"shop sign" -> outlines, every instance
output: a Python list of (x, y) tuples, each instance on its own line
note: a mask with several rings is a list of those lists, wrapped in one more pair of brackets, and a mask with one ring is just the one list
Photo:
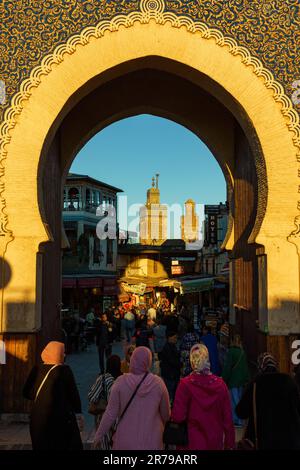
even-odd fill
[(129, 285), (124, 283), (122, 286), (122, 287), (125, 291), (126, 292), (134, 293), (135, 294), (142, 295), (144, 294), (147, 287), (147, 285), (143, 283)]
[(184, 266), (173, 266), (172, 265), (171, 270), (172, 275), (179, 275), (184, 274)]
[(208, 243), (213, 245), (217, 244), (217, 215), (213, 214), (209, 214), (208, 217)]

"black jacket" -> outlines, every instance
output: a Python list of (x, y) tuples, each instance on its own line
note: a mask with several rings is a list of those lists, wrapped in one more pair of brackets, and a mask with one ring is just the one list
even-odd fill
[(35, 398), (39, 387), (47, 373), (52, 366), (44, 364), (38, 367), (34, 367), (28, 377), (23, 389), (23, 396), (28, 399), (34, 401), (30, 418), (30, 431), (33, 450), (82, 450), (82, 444), (80, 434), (77, 423), (75, 413), (81, 413), (81, 402), (72, 371), (67, 365), (60, 365), (51, 371), (40, 391), (40, 392), (35, 402)]
[[(257, 433), (258, 443), (258, 449), (300, 449), (300, 399), (296, 384), (289, 375), (281, 373), (269, 373), (258, 376), (255, 380), (256, 384)], [(254, 425), (253, 398), (253, 387), (254, 381), (248, 385), (245, 391), (240, 402), (236, 408), (237, 415), (242, 419), (249, 419), (246, 436), (254, 442), (255, 438)]]
[(166, 325), (166, 334), (168, 334), (170, 332), (174, 332), (176, 333), (178, 331), (179, 321), (178, 317), (175, 315), (166, 315), (163, 319), (162, 324), (165, 325)]
[(106, 323), (101, 322), (100, 320), (96, 320), (95, 322), (96, 338), (96, 345), (101, 348), (106, 348), (111, 342), (111, 335), (109, 331), (108, 330), (108, 324)]
[(180, 370), (181, 366), (180, 359), (180, 354), (176, 347), (176, 345), (171, 343), (167, 342), (164, 347), (160, 355), (161, 376), (164, 378), (169, 379), (179, 380), (180, 376)]

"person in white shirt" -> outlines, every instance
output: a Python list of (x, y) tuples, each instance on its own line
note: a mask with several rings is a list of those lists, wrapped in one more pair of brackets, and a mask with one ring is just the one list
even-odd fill
[(150, 307), (148, 310), (147, 315), (149, 320), (150, 319), (154, 321), (156, 321), (156, 309), (154, 307)]
[(125, 324), (125, 328), (127, 340), (128, 343), (130, 343), (133, 335), (134, 335), (135, 325), (135, 315), (130, 311), (128, 311), (124, 316)]

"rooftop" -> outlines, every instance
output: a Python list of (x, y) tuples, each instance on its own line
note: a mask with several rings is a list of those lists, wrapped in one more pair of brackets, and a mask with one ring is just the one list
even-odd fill
[(123, 190), (119, 188), (115, 187), (103, 182), (90, 177), (91, 176), (72, 173), (68, 173), (68, 175), (66, 179), (66, 182), (73, 180), (84, 181), (89, 182), (96, 185), (104, 187), (111, 190), (115, 192), (123, 192)]

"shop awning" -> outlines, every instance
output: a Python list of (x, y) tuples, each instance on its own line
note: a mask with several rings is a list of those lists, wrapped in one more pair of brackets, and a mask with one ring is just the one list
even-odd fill
[(72, 278), (64, 278), (66, 279), (62, 279), (62, 288), (76, 288), (76, 279)]
[(214, 284), (214, 278), (199, 278), (201, 279), (190, 280), (186, 280), (181, 282), (181, 286), (182, 292), (183, 294), (197, 292), (207, 291), (213, 288)]
[(181, 282), (175, 279), (165, 279), (160, 281), (159, 284), (160, 287), (174, 287), (178, 289), (182, 288), (181, 287)]

